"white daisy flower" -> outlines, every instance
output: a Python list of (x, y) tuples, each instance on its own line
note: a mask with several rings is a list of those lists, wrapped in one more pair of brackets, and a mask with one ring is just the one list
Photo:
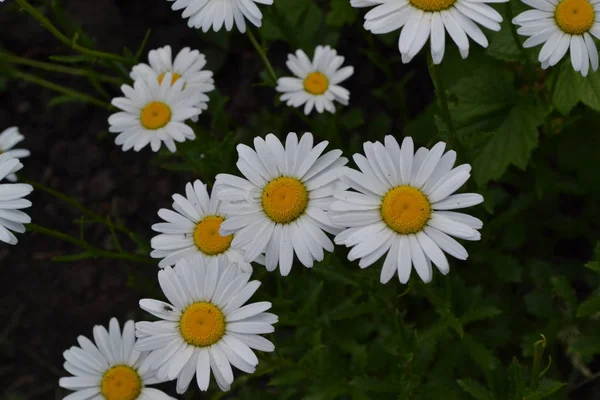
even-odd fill
[(225, 260), (210, 259), (206, 264), (203, 258), (198, 257), (192, 262), (185, 260), (178, 262), (175, 268), (167, 267), (158, 273), (159, 283), (170, 304), (152, 299), (142, 299), (139, 306), (162, 320), (155, 322), (137, 322), (136, 333), (139, 339), (135, 347), (140, 351), (152, 351), (144, 365), (156, 369), (157, 379), (177, 379), (177, 393), (185, 393), (195, 374), (198, 387), (205, 392), (209, 385), (211, 370), (219, 387), (227, 391), (234, 379), (231, 365), (247, 373), (254, 373), (258, 360), (252, 349), (269, 352), (274, 351), (274, 344), (259, 335), (274, 332), (273, 324), (279, 320), (275, 314), (263, 312), (271, 308), (271, 302), (261, 302), (244, 305), (261, 284), (257, 281), (249, 282), (250, 274), (244, 273), (234, 264), (224, 265)]
[[(0, 154), (7, 154), (9, 158), (14, 158), (19, 159), (27, 157), (30, 155), (30, 151), (25, 149), (14, 149), (14, 146), (23, 140), (24, 140), (24, 136), (19, 132), (18, 127), (9, 127), (3, 131), (0, 135)], [(9, 181), (15, 182), (17, 178), (15, 174), (10, 174), (5, 177)]]
[(413, 265), (421, 279), (427, 284), (432, 278), (432, 261), (445, 276), (449, 271), (449, 265), (443, 251), (458, 259), (465, 260), (468, 256), (467, 251), (452, 236), (467, 240), (479, 240), (482, 221), (469, 215), (446, 210), (460, 209), (482, 203), (483, 197), (478, 194), (452, 194), (470, 178), (471, 165), (465, 164), (453, 168), (457, 154), (452, 150), (444, 154), (445, 143), (439, 142), (430, 150), (422, 147), (413, 155), (413, 140), (409, 137), (405, 138), (401, 148), (392, 136), (386, 136), (384, 145), (379, 142), (364, 144), (365, 156), (356, 153), (353, 158), (361, 171), (349, 170), (343, 179), (356, 191), (344, 191), (334, 195), (337, 200), (331, 206), (330, 217), (333, 222), (348, 229), (336, 236), (335, 242), (352, 248), (347, 258), (352, 261), (360, 258), (359, 267), (364, 268), (370, 266), (387, 253), (380, 278), (382, 283), (387, 283), (397, 270), (401, 283), (406, 283), (409, 279)]
[(188, 27), (201, 28), (203, 32), (207, 32), (211, 27), (215, 32), (220, 30), (224, 26), (227, 31), (231, 31), (233, 27), (234, 23), (238, 30), (243, 33), (246, 31), (246, 19), (256, 27), (260, 27), (262, 23), (262, 14), (256, 3), (266, 5), (272, 5), (274, 0), (176, 0), (172, 6), (173, 11), (183, 9), (182, 18), (188, 18)]
[(186, 184), (186, 197), (174, 193), (172, 206), (175, 211), (164, 209), (159, 210), (158, 214), (165, 222), (154, 224), (151, 228), (160, 234), (151, 239), (152, 248), (151, 257), (163, 259), (159, 262), (159, 268), (174, 265), (181, 259), (197, 256), (207, 259), (212, 258), (225, 258), (232, 263), (236, 263), (246, 272), (253, 272), (250, 264), (244, 260), (244, 250), (232, 246), (233, 235), (221, 236), (219, 230), (225, 218), (221, 210), (221, 203), (214, 195), (211, 199), (205, 185), (199, 180)]
[(159, 151), (162, 141), (171, 152), (177, 151), (175, 143), (195, 139), (194, 131), (184, 123), (185, 120), (198, 115), (201, 111), (198, 104), (204, 94), (192, 88), (183, 88), (185, 82), (181, 79), (172, 84), (173, 77), (172, 73), (166, 73), (161, 83), (154, 79), (139, 79), (134, 82), (134, 86), (124, 85), (121, 88), (126, 97), (114, 98), (111, 103), (123, 111), (111, 115), (108, 120), (110, 132), (120, 133), (115, 140), (115, 144), (123, 146), (123, 152), (132, 149), (138, 151), (150, 144), (153, 151)]
[(596, 18), (600, 11), (600, 0), (521, 0), (526, 4), (536, 9), (523, 12), (511, 21), (520, 27), (517, 31), (520, 35), (531, 36), (522, 44), (527, 48), (543, 44), (538, 59), (544, 68), (555, 65), (565, 56), (566, 52), (570, 50), (571, 63), (575, 71), (579, 71), (585, 77), (588, 73), (590, 65), (593, 71), (598, 70), (598, 51), (591, 35), (600, 38), (600, 20)]
[(296, 77), (283, 77), (278, 79), (276, 90), (282, 94), (280, 98), (282, 102), (286, 102), (287, 106), (298, 107), (304, 105), (304, 112), (307, 116), (314, 107), (320, 113), (326, 110), (334, 114), (335, 110), (334, 100), (344, 105), (348, 105), (350, 92), (339, 84), (354, 74), (354, 68), (350, 66), (340, 68), (344, 61), (344, 57), (338, 56), (336, 51), (329, 46), (317, 46), (312, 62), (302, 50), (297, 50), (295, 55), (289, 54), (286, 64)]
[[(161, 84), (166, 73), (172, 73), (172, 84), (181, 78), (184, 82), (184, 88), (188, 89), (192, 89), (202, 94), (199, 101), (195, 106), (201, 110), (206, 110), (208, 106), (209, 97), (205, 94), (214, 90), (213, 71), (202, 70), (206, 64), (206, 57), (197, 50), (192, 50), (188, 47), (182, 49), (173, 61), (171, 47), (167, 45), (161, 48), (151, 50), (148, 55), (149, 64), (141, 63), (133, 67), (130, 76), (134, 81), (143, 78), (157, 79)], [(199, 116), (192, 116), (192, 121), (197, 122)]]
[(63, 400), (159, 400), (176, 400), (162, 391), (146, 386), (161, 382), (154, 377), (154, 371), (142, 368), (141, 364), (149, 353), (141, 353), (134, 349), (135, 342), (134, 321), (126, 321), (122, 333), (118, 322), (114, 317), (110, 321), (108, 331), (103, 326), (97, 325), (93, 328), (93, 334), (94, 342), (83, 336), (76, 338), (80, 346), (74, 346), (63, 353), (65, 360), (64, 369), (74, 376), (60, 378), (59, 385), (64, 388), (76, 391), (66, 396)]
[(333, 200), (334, 193), (345, 188), (339, 179), (348, 160), (341, 156), (341, 150), (333, 150), (321, 155), (328, 143), (324, 141), (313, 147), (313, 135), (305, 132), (299, 143), (295, 133), (289, 133), (284, 147), (277, 137), (272, 134), (267, 135), (265, 140), (258, 137), (254, 139), (255, 150), (243, 144), (237, 146), (239, 159), (236, 165), (246, 179), (226, 174), (219, 174), (216, 179), (214, 193), (225, 203), (221, 210), (229, 217), (221, 226), (220, 235), (236, 234), (232, 245), (246, 248), (245, 260), (252, 261), (264, 253), (267, 271), (272, 271), (279, 267), (282, 276), (289, 275), (295, 253), (302, 264), (310, 269), (315, 261), (323, 261), (324, 250), (333, 251), (334, 245), (323, 231), (334, 234), (340, 231), (331, 223), (326, 211)]
[(488, 40), (477, 24), (481, 25), (493, 31), (499, 31), (503, 18), (499, 13), (486, 3), (501, 3), (509, 0), (352, 0), (351, 5), (355, 7), (377, 6), (365, 15), (365, 28), (375, 34), (384, 34), (402, 28), (399, 40), (399, 49), (404, 63), (410, 62), (430, 38), (432, 59), (435, 64), (441, 63), (445, 50), (445, 32), (447, 32), (458, 47), (462, 58), (467, 58), (469, 51), (469, 37), (483, 47), (488, 47)]
[[(0, 241), (13, 245), (19, 242), (12, 232), (24, 233), (26, 230), (24, 224), (31, 222), (31, 218), (20, 209), (27, 208), (32, 205), (31, 201), (23, 198), (33, 191), (33, 187), (29, 184), (15, 183), (0, 183)], [(10, 152), (0, 154), (0, 181), (23, 168), (23, 164), (17, 158), (12, 158)]]

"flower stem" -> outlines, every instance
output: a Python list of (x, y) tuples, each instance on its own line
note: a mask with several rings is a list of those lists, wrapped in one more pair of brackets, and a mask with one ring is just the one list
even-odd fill
[(16, 0), (19, 5), (29, 14), (37, 20), (52, 34), (60, 41), (71, 48), (83, 54), (96, 58), (102, 58), (127, 63), (131, 63), (131, 60), (116, 54), (108, 53), (94, 50), (86, 48), (75, 43), (75, 40), (71, 40), (52, 24), (52, 22), (41, 13), (33, 6), (26, 1), (28, 0)]
[(438, 101), (441, 113), (441, 116), (445, 123), (448, 129), (448, 142), (453, 148), (464, 155), (465, 153), (459, 140), (458, 139), (454, 125), (449, 108), (446, 90), (443, 80), (439, 73), (439, 66), (434, 64), (431, 55), (428, 53), (428, 67), (430, 75)]
[(15, 77), (47, 88), (59, 92), (77, 99), (83, 102), (95, 105), (104, 109), (109, 109), (112, 107), (110, 104), (96, 98), (80, 92), (54, 83), (24, 72), (13, 69), (11, 69), (10, 74)]
[(274, 86), (276, 83), (278, 78), (273, 68), (266, 55), (266, 53), (262, 46), (258, 42), (256, 38), (248, 26), (247, 32), (248, 38), (249, 36), (250, 41), (259, 55), (273, 81)]
[(541, 368), (541, 364), (546, 345), (546, 339), (544, 335), (541, 335), (542, 339), (534, 343), (534, 356), (532, 370), (531, 380), (530, 385), (530, 389), (535, 390), (538, 386)]
[(27, 231), (39, 233), (48, 236), (76, 245), (86, 251), (91, 257), (98, 258), (118, 259), (146, 264), (156, 264), (155, 260), (150, 258), (127, 252), (114, 252), (96, 248), (85, 241), (55, 230), (35, 224), (27, 224), (26, 227)]
[(76, 76), (83, 76), (95, 78), (100, 81), (121, 85), (122, 81), (118, 78), (96, 73), (92, 71), (65, 66), (57, 64), (39, 61), (21, 57), (6, 53), (0, 51), (0, 58), (12, 63), (25, 65), (49, 71), (68, 74)]

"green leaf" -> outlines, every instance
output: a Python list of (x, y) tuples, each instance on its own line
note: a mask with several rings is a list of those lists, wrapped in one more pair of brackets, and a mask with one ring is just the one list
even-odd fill
[(513, 107), (494, 131), (494, 135), (476, 156), (473, 162), (473, 168), (474, 178), (480, 186), (490, 181), (499, 179), (511, 164), (525, 170), (532, 151), (538, 144), (538, 127), (544, 122), (545, 114), (544, 108), (533, 98), (522, 98)]
[(51, 60), (66, 63), (75, 63), (86, 62), (90, 61), (90, 57), (83, 55), (77, 55), (65, 56), (56, 55), (48, 57)]
[(557, 392), (561, 389), (567, 385), (562, 382), (557, 381), (548, 379), (544, 379), (540, 384), (536, 390), (531, 394), (524, 397), (523, 400), (541, 400), (546, 398)]
[(519, 362), (515, 356), (513, 359), (509, 367), (508, 373), (509, 389), (509, 400), (522, 400), (525, 390), (525, 385), (521, 368)]
[(487, 370), (495, 369), (499, 362), (489, 350), (484, 346), (480, 343), (476, 341), (473, 337), (469, 335), (465, 335), (463, 338), (463, 342), (465, 345), (470, 356), (482, 369)]
[(577, 299), (576, 294), (574, 290), (571, 286), (569, 282), (565, 277), (561, 276), (555, 276), (550, 279), (552, 285), (555, 292), (565, 303), (570, 309), (574, 309), (577, 305)]
[(596, 293), (588, 299), (579, 305), (576, 316), (579, 318), (587, 317), (600, 311), (600, 293)]
[(464, 313), (460, 318), (463, 325), (465, 325), (471, 322), (487, 319), (493, 318), (503, 313), (502, 311), (496, 307), (492, 306), (475, 306)]
[(477, 400), (494, 400), (495, 398), (492, 392), (491, 392), (485, 387), (476, 381), (468, 378), (468, 379), (457, 380), (457, 382), (465, 392), (470, 393), (471, 397)]
[(327, 13), (326, 20), (327, 24), (333, 27), (341, 27), (345, 25), (352, 25), (356, 21), (358, 13), (356, 9), (351, 6), (347, 0), (331, 0), (331, 10)]
[(574, 106), (580, 101), (587, 106), (596, 111), (600, 111), (600, 73), (592, 72), (585, 78), (579, 73), (574, 70), (569, 62), (563, 62), (558, 73), (557, 81), (553, 96), (553, 103), (557, 110), (564, 115), (568, 115)]
[(48, 109), (51, 109), (59, 105), (70, 103), (84, 103), (79, 98), (71, 96), (65, 95), (63, 96), (58, 96), (54, 97), (48, 101), (47, 105), (46, 105)]

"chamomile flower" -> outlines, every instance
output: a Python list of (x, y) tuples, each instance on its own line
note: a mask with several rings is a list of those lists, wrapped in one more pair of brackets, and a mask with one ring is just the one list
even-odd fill
[[(214, 90), (213, 71), (203, 70), (206, 64), (206, 57), (197, 50), (192, 50), (188, 47), (182, 49), (173, 60), (171, 47), (167, 45), (161, 48), (151, 50), (148, 54), (149, 65), (144, 63), (139, 64), (133, 67), (130, 75), (133, 80), (144, 78), (157, 79), (161, 84), (166, 73), (172, 73), (172, 84), (181, 78), (184, 82), (184, 87), (202, 93), (199, 101), (195, 106), (201, 110), (206, 110), (209, 98), (205, 93)], [(199, 119), (197, 115), (190, 118), (195, 122)]]
[(329, 215), (332, 221), (347, 229), (336, 236), (335, 242), (352, 248), (347, 258), (352, 261), (360, 258), (359, 267), (367, 268), (387, 253), (381, 273), (381, 283), (387, 283), (397, 270), (400, 282), (407, 283), (413, 266), (422, 280), (427, 283), (432, 280), (432, 261), (443, 274), (449, 273), (449, 265), (444, 252), (462, 260), (468, 257), (467, 250), (450, 236), (468, 240), (479, 240), (482, 221), (466, 214), (446, 210), (460, 209), (482, 203), (483, 197), (478, 194), (452, 194), (469, 179), (471, 167), (466, 163), (453, 169), (456, 158), (454, 150), (444, 153), (445, 143), (439, 142), (430, 150), (422, 147), (413, 155), (413, 140), (409, 137), (405, 138), (401, 148), (392, 136), (386, 136), (385, 145), (379, 142), (364, 144), (365, 156), (356, 153), (353, 158), (361, 171), (349, 170), (343, 179), (356, 191), (339, 192), (334, 195), (337, 200), (331, 206)]
[(331, 222), (326, 211), (333, 200), (334, 193), (345, 188), (338, 178), (344, 172), (347, 161), (340, 150), (333, 150), (321, 155), (328, 143), (322, 142), (313, 147), (313, 137), (311, 133), (305, 133), (299, 142), (295, 133), (289, 133), (284, 147), (277, 137), (272, 134), (267, 135), (265, 140), (258, 137), (254, 139), (255, 150), (243, 144), (237, 146), (239, 158), (237, 166), (246, 179), (226, 174), (219, 174), (216, 179), (214, 192), (224, 203), (221, 209), (229, 217), (221, 226), (220, 235), (236, 234), (231, 245), (246, 248), (245, 260), (252, 261), (264, 253), (266, 269), (272, 271), (279, 267), (282, 276), (289, 275), (295, 254), (303, 265), (310, 268), (314, 262), (324, 260), (324, 250), (333, 251), (334, 245), (323, 231), (334, 234), (340, 231)]
[[(24, 140), (24, 136), (20, 133), (17, 127), (9, 127), (3, 131), (0, 135), (0, 154), (7, 154), (10, 158), (14, 158), (19, 159), (27, 157), (30, 155), (30, 151), (25, 149), (14, 149), (14, 146), (23, 140)], [(7, 180), (13, 182), (17, 180), (16, 174), (10, 174), (6, 176)]]
[[(31, 219), (27, 214), (20, 210), (32, 206), (31, 201), (23, 198), (33, 191), (33, 187), (29, 184), (15, 183), (0, 183), (0, 241), (13, 245), (19, 242), (12, 232), (24, 233), (26, 229), (23, 224), (31, 222)], [(0, 181), (10, 175), (15, 173), (21, 169), (23, 165), (18, 159), (12, 158), (10, 152), (0, 154)]]
[(135, 341), (134, 322), (130, 320), (124, 324), (122, 333), (117, 319), (111, 318), (108, 331), (102, 326), (98, 325), (93, 328), (93, 334), (94, 342), (82, 335), (77, 338), (79, 346), (74, 346), (63, 353), (65, 360), (64, 369), (74, 376), (60, 378), (59, 385), (74, 392), (66, 396), (63, 400), (81, 400), (94, 399), (117, 400), (176, 400), (162, 391), (146, 386), (160, 382), (154, 376), (155, 371), (142, 368), (141, 364), (149, 353), (141, 353), (134, 349)]
[(211, 199), (205, 185), (199, 180), (186, 184), (186, 195), (174, 194), (172, 207), (175, 211), (164, 209), (159, 210), (158, 215), (166, 221), (152, 225), (153, 230), (160, 233), (151, 240), (152, 251), (150, 256), (163, 259), (159, 262), (159, 267), (175, 265), (181, 259), (197, 256), (207, 259), (212, 258), (226, 258), (229, 262), (236, 263), (246, 272), (253, 272), (250, 264), (244, 260), (244, 250), (232, 246), (233, 235), (221, 236), (219, 230), (225, 218), (221, 210), (221, 203), (214, 195)]
[(544, 69), (558, 63), (569, 49), (572, 66), (575, 71), (579, 71), (583, 76), (587, 76), (590, 66), (594, 72), (598, 69), (598, 51), (591, 35), (600, 38), (600, 23), (597, 16), (600, 11), (600, 0), (523, 0), (524, 3), (535, 8), (524, 12), (515, 17), (512, 22), (520, 27), (517, 31), (520, 35), (531, 36), (522, 44), (527, 48), (543, 44), (538, 57)]
[(135, 348), (140, 351), (151, 351), (144, 365), (156, 370), (157, 379), (177, 380), (177, 393), (185, 393), (195, 374), (198, 387), (205, 392), (209, 385), (211, 370), (219, 387), (227, 391), (234, 379), (231, 365), (247, 373), (254, 373), (258, 360), (252, 349), (269, 352), (274, 350), (274, 345), (268, 340), (258, 335), (274, 332), (273, 324), (278, 321), (278, 316), (264, 312), (272, 307), (270, 302), (260, 302), (244, 305), (261, 285), (259, 281), (249, 281), (250, 273), (241, 273), (237, 265), (210, 265), (219, 263), (223, 264), (226, 260), (211, 259), (206, 264), (203, 258), (198, 257), (191, 261), (182, 260), (173, 268), (167, 267), (158, 273), (159, 283), (170, 304), (152, 299), (142, 299), (139, 306), (163, 321), (153, 322), (137, 322), (136, 333), (139, 339)]
[(430, 38), (431, 54), (434, 63), (438, 64), (442, 61), (445, 51), (445, 32), (447, 32), (459, 49), (462, 58), (467, 58), (469, 51), (469, 37), (483, 47), (488, 47), (488, 40), (477, 24), (481, 25), (493, 31), (499, 31), (502, 20), (502, 16), (486, 3), (501, 3), (509, 0), (351, 0), (351, 6), (358, 7), (376, 6), (365, 15), (365, 28), (375, 34), (384, 34), (402, 28), (399, 40), (399, 49), (404, 63), (410, 62)]
[(266, 5), (272, 5), (274, 0), (176, 0), (172, 6), (173, 10), (183, 10), (182, 18), (188, 18), (188, 27), (201, 28), (203, 32), (207, 32), (211, 27), (215, 32), (220, 30), (223, 26), (228, 31), (232, 30), (234, 23), (238, 30), (243, 33), (246, 31), (246, 19), (256, 27), (260, 27), (262, 23), (262, 14), (256, 3)]
[(202, 111), (197, 106), (203, 95), (202, 93), (192, 88), (184, 88), (184, 81), (180, 79), (172, 85), (173, 73), (166, 73), (161, 83), (155, 79), (139, 79), (134, 82), (134, 86), (124, 85), (121, 88), (126, 97), (114, 98), (111, 103), (123, 111), (111, 115), (108, 120), (110, 132), (120, 133), (115, 140), (116, 144), (122, 146), (124, 152), (133, 149), (137, 152), (149, 144), (154, 152), (159, 151), (162, 142), (172, 152), (176, 151), (175, 142), (182, 142), (194, 139), (195, 135), (192, 129), (184, 123), (185, 120), (198, 115)]
[(312, 62), (302, 50), (297, 50), (295, 55), (290, 53), (286, 64), (296, 77), (283, 77), (278, 79), (276, 90), (282, 94), (280, 99), (288, 105), (294, 107), (304, 106), (304, 112), (307, 116), (314, 108), (320, 113), (326, 110), (334, 114), (335, 110), (334, 100), (346, 106), (349, 101), (350, 91), (338, 85), (350, 77), (354, 71), (352, 65), (340, 68), (344, 61), (344, 57), (337, 55), (337, 51), (328, 46), (317, 46)]

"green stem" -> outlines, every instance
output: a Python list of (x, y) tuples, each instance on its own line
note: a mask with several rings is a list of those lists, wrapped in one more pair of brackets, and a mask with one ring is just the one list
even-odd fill
[(24, 72), (12, 69), (10, 72), (14, 77), (33, 83), (78, 99), (86, 103), (92, 104), (105, 109), (109, 109), (112, 107), (110, 104), (91, 96), (54, 83)]
[(126, 252), (115, 252), (99, 249), (82, 240), (58, 231), (35, 224), (27, 224), (26, 227), (27, 231), (39, 233), (48, 236), (73, 244), (88, 252), (95, 257), (124, 260), (146, 264), (151, 264), (155, 265), (156, 261), (150, 258)]
[(78, 76), (92, 77), (100, 81), (121, 85), (122, 81), (118, 78), (96, 73), (86, 70), (65, 66), (58, 64), (51, 63), (34, 60), (13, 55), (6, 53), (0, 52), (0, 58), (12, 63), (25, 65), (49, 71), (68, 74)]
[(546, 338), (542, 334), (542, 339), (534, 343), (534, 355), (532, 371), (530, 387), (531, 390), (535, 390), (538, 386), (541, 368), (542, 358), (545, 350), (546, 344)]
[(441, 116), (447, 126), (449, 135), (448, 140), (449, 144), (458, 152), (464, 156), (466, 155), (459, 140), (458, 139), (454, 125), (449, 108), (446, 91), (443, 80), (439, 73), (439, 66), (434, 64), (431, 56), (428, 52), (428, 67), (429, 71), (441, 112)]
[(272, 66), (269, 61), (263, 48), (258, 42), (256, 38), (248, 26), (247, 34), (251, 42), (255, 49), (258, 53), (266, 68), (270, 75), (273, 80), (273, 84), (276, 84), (278, 78)]
[(37, 20), (51, 33), (60, 41), (69, 47), (83, 54), (96, 58), (102, 58), (127, 63), (131, 63), (131, 61), (124, 57), (115, 54), (98, 51), (86, 48), (77, 44), (62, 33), (41, 13), (34, 7), (25, 0), (16, 0), (19, 5), (28, 13)]
[(513, 39), (522, 57), (525, 64), (527, 70), (528, 78), (533, 79), (534, 71), (528, 56), (519, 38), (517, 30), (516, 25), (512, 23), (513, 16), (513, 12), (512, 8), (511, 1), (509, 0), (506, 4), (507, 21), (509, 21), (510, 28)]

